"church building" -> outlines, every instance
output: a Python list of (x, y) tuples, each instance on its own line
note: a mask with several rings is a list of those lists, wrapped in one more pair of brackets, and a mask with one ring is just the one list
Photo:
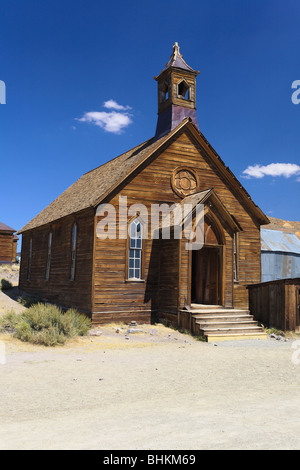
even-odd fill
[[(92, 318), (94, 324), (135, 321), (142, 323), (165, 321), (203, 335), (209, 340), (218, 337), (263, 337), (264, 333), (253, 319), (249, 310), (247, 285), (261, 282), (261, 248), (260, 227), (269, 223), (268, 219), (203, 135), (198, 125), (196, 115), (196, 79), (199, 72), (187, 65), (175, 43), (171, 56), (165, 67), (156, 78), (158, 94), (158, 119), (154, 137), (84, 175), (20, 230), (22, 241), (20, 288), (24, 291), (65, 308), (73, 307)], [(178, 236), (177, 230), (187, 219), (193, 234), (198, 232), (197, 206), (202, 208), (202, 242), (197, 249), (190, 248), (184, 235)], [(154, 229), (150, 215), (153, 208), (176, 207), (172, 217), (164, 217)], [(177, 221), (176, 216), (185, 206), (184, 217)], [(163, 235), (165, 227), (169, 229), (169, 237)], [(103, 226), (109, 227), (105, 236)]]

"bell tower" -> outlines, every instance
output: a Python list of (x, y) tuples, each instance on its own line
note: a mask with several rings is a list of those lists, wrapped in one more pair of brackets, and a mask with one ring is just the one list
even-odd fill
[(187, 117), (191, 118), (194, 124), (198, 127), (196, 115), (196, 77), (200, 72), (193, 69), (187, 65), (179, 51), (179, 47), (176, 41), (173, 47), (173, 52), (168, 62), (165, 67), (158, 76), (153, 78), (157, 81), (158, 89), (158, 118), (155, 138), (157, 139), (168, 133)]

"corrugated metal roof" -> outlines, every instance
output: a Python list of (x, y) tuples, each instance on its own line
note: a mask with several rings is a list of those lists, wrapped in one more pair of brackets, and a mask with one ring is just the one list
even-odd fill
[(292, 233), (288, 233), (280, 231), (274, 230), (261, 229), (261, 247), (262, 251), (282, 252), (300, 254), (300, 241), (296, 234)]

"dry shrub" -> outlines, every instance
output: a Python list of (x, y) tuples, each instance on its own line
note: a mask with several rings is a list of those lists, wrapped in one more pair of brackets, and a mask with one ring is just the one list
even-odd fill
[(0, 284), (0, 291), (4, 291), (12, 288), (13, 286), (11, 282), (6, 279), (2, 278), (4, 279), (1, 279)]
[(3, 316), (0, 320), (0, 328), (4, 329), (14, 329), (14, 336), (21, 340), (35, 344), (41, 344), (47, 346), (54, 346), (58, 344), (64, 344), (68, 339), (85, 335), (91, 327), (91, 321), (85, 316), (72, 309), (69, 310), (65, 313), (55, 305), (38, 303), (32, 306), (26, 311), (18, 315), (11, 313)]

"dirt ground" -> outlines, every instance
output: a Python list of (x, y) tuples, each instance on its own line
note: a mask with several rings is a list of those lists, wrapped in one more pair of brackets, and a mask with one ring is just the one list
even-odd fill
[(142, 450), (263, 449), (300, 449), (300, 363), (292, 361), (294, 339), (279, 341), (275, 339), (212, 343), (205, 343), (162, 325), (138, 325), (136, 333), (129, 333), (126, 325), (110, 325), (99, 329), (99, 336), (89, 336), (76, 339), (62, 347), (49, 348), (22, 343), (8, 335), (0, 335), (0, 450), (22, 449)]
[(0, 288), (0, 315), (12, 309), (17, 312), (20, 312), (24, 310), (24, 308), (21, 304), (17, 302), (18, 297), (22, 296), (22, 292), (18, 289), (19, 277), (19, 270), (20, 268), (18, 264), (14, 264), (10, 265), (0, 265), (0, 283), (3, 278), (10, 283), (14, 287), (2, 292)]
[(142, 450), (263, 449), (300, 449), (300, 366), (292, 363), (292, 341), (283, 342), (269, 339), (210, 344), (201, 342), (160, 325), (156, 326), (142, 325), (143, 333), (130, 334), (126, 340), (126, 329), (117, 334), (112, 326), (104, 330), (102, 336), (81, 338), (62, 347), (48, 348), (29, 345), (1, 336), (6, 352), (6, 363), (0, 366), (0, 449), (31, 449)]

